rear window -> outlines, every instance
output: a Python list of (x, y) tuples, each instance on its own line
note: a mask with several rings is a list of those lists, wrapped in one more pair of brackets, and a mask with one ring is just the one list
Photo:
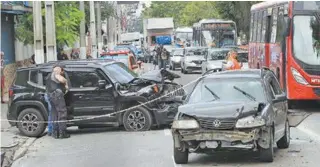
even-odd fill
[(14, 85), (18, 86), (22, 86), (26, 87), (27, 86), (27, 82), (29, 79), (29, 71), (27, 70), (23, 70), (25, 71), (17, 71), (15, 80)]

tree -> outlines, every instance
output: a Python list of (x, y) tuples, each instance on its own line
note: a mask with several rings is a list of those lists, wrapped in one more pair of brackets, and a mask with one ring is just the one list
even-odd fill
[[(55, 1), (55, 12), (56, 36), (57, 46), (69, 45), (70, 47), (78, 39), (79, 33), (79, 27), (81, 20), (85, 15), (79, 10), (79, 6), (77, 2), (67, 1)], [(22, 42), (26, 44), (33, 44), (33, 15), (29, 13), (18, 17), (19, 22), (16, 26), (16, 38)], [(45, 27), (45, 12), (43, 6), (43, 13), (42, 11), (43, 21), (43, 27)], [(45, 38), (45, 28), (44, 30), (44, 40)]]

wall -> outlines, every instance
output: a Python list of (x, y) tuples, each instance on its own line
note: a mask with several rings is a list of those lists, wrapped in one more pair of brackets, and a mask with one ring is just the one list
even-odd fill
[(4, 62), (5, 65), (10, 64), (15, 62), (15, 57), (14, 38), (14, 17), (13, 15), (1, 13), (1, 50), (5, 53)]

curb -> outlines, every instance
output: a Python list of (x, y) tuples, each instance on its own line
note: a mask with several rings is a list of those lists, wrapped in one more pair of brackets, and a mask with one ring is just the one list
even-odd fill
[(29, 147), (34, 143), (37, 138), (30, 138), (28, 139), (27, 139), (25, 143), (21, 144), (23, 145), (17, 149), (14, 154), (13, 161), (15, 161), (20, 158), (24, 156), (26, 153)]

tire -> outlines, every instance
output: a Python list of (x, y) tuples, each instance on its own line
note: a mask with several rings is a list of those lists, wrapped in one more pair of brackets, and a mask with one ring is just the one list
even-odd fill
[(274, 158), (274, 151), (273, 147), (274, 139), (273, 130), (270, 130), (270, 137), (269, 144), (269, 148), (265, 149), (264, 148), (260, 148), (260, 161), (265, 162), (273, 162)]
[[(152, 117), (149, 111), (142, 107), (137, 107), (124, 113), (123, 118), (123, 125), (126, 131), (146, 131), (151, 129), (152, 123)], [(144, 118), (144, 125), (142, 125), (142, 120), (143, 119), (140, 119), (141, 122), (138, 124), (141, 126), (138, 126), (137, 121), (133, 120), (131, 124), (128, 121), (131, 119), (135, 119), (138, 114), (139, 112), (140, 118), (143, 116)]]
[(174, 148), (174, 160), (176, 164), (187, 164), (188, 162), (188, 158), (189, 154), (188, 149), (184, 149), (186, 150), (183, 152), (177, 148)]
[[(27, 123), (18, 122), (20, 123), (17, 123), (17, 126), (20, 132), (24, 135), (30, 137), (39, 137), (44, 133), (46, 126), (46, 124), (42, 123), (38, 123), (36, 127), (33, 126), (37, 124), (28, 125)], [(25, 121), (45, 121), (45, 120), (41, 112), (38, 110), (34, 108), (27, 108), (20, 112), (17, 119), (19, 121), (27, 120)], [(36, 129), (29, 129), (31, 128), (35, 128)]]
[(283, 137), (277, 142), (277, 147), (280, 149), (285, 149), (289, 147), (290, 143), (290, 129), (288, 119), (285, 124), (285, 133)]

